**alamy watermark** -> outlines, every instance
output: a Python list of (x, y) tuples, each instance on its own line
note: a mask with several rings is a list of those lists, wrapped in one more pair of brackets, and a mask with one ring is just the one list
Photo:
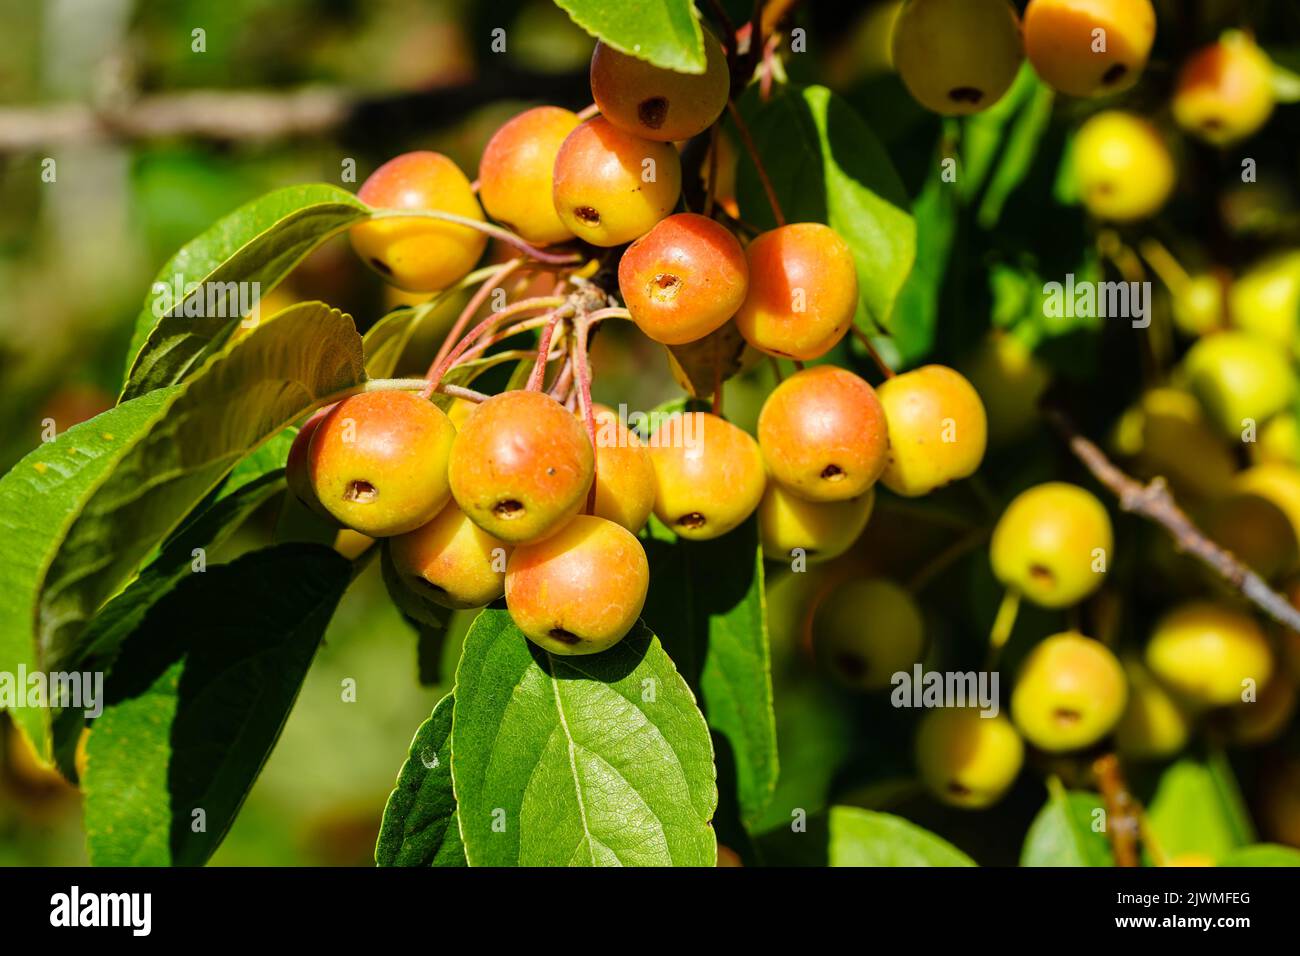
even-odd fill
[(0, 671), (0, 710), (28, 708), (82, 710), (85, 717), (95, 719), (103, 713), (103, 671), (71, 672), (28, 672), (25, 666), (20, 664), (16, 672)]
[(260, 322), (261, 282), (211, 281), (199, 283), (185, 283), (179, 274), (172, 277), (172, 282), (156, 281), (151, 288), (153, 298), (151, 309), (155, 317), (160, 319), (168, 315), (192, 318), (242, 318), (241, 325), (251, 329)]
[(978, 707), (982, 717), (993, 718), (999, 715), (999, 675), (998, 671), (962, 672), (925, 671), (920, 663), (916, 663), (911, 672), (899, 671), (892, 674), (891, 681), (894, 688), (889, 698), (893, 707), (926, 709)]
[(1074, 273), (1068, 273), (1064, 283), (1050, 282), (1043, 286), (1043, 311), (1045, 316), (1056, 318), (1131, 318), (1133, 328), (1147, 328), (1151, 321), (1151, 285), (1149, 281), (1113, 282), (1076, 281)]

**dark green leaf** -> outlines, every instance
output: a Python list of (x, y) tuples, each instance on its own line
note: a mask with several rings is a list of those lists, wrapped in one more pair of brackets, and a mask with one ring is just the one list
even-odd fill
[(106, 710), (94, 723), (87, 747), (88, 767), (84, 782), (87, 847), (93, 865), (202, 865), (219, 845), (278, 738), (336, 604), (350, 581), (352, 565), (340, 556), (316, 545), (281, 545), (190, 576), (155, 604), (124, 646), (106, 681)]
[[(818, 221), (830, 225), (852, 248), (858, 272), (860, 304), (859, 321), (885, 326), (916, 257), (916, 226), (910, 211), (912, 205), (884, 147), (848, 104), (823, 86), (785, 89), (763, 104), (755, 89), (748, 92), (742, 104), (759, 153), (769, 174), (788, 223)], [(737, 195), (743, 217), (766, 229), (776, 222), (751, 160), (743, 156), (738, 167)]]
[(708, 728), (686, 684), (654, 635), (641, 624), (610, 650), (588, 656), (558, 657), (533, 646), (517, 629), (504, 609), (482, 611), (468, 634), (457, 674), (452, 739), (452, 772), (466, 854), (472, 865), (653, 865), (714, 866), (717, 848), (710, 821), (718, 801)]
[[(764, 601), (763, 564), (753, 518), (731, 533), (706, 542), (682, 541), (653, 519), (644, 541), (651, 568), (651, 584), (644, 615), (647, 625), (663, 638), (663, 645), (697, 694), (714, 736), (724, 813), (729, 800), (737, 801), (741, 823), (751, 828), (773, 796), (778, 774), (776, 727), (772, 700), (771, 667)], [(727, 832), (723, 840), (736, 838)]]
[[(123, 402), (153, 389), (179, 383), (200, 367), (204, 360), (221, 349), (244, 316), (236, 296), (236, 283), (251, 291), (251, 283), (259, 283), (259, 293), (264, 296), (318, 245), (371, 214), (368, 207), (349, 193), (334, 186), (319, 184), (294, 186), (275, 191), (239, 208), (181, 249), (160, 270), (137, 320), (122, 397)], [(184, 298), (169, 302), (178, 286)]]
[(184, 384), (129, 403), (66, 433), (22, 460), (0, 483), (0, 519), (11, 531), (0, 538), (4, 585), (0, 590), (0, 643), (6, 660), (34, 662), (44, 670), (59, 670), (79, 657), (84, 624), (150, 554), (242, 458), (328, 396), (362, 382), (361, 343), (349, 317), (318, 303), (308, 303), (284, 311), (223, 351)]
[(461, 841), (451, 774), (451, 740), (453, 697), (449, 694), (436, 705), (432, 714), (417, 730), (405, 762), (385, 808), (375, 853), (378, 866), (467, 866)]
[(573, 21), (594, 37), (621, 51), (665, 68), (686, 73), (703, 73), (706, 65), (701, 28), (696, 18), (691, 0), (566, 0), (556, 0), (556, 5), (567, 12)]
[(1253, 841), (1254, 835), (1230, 769), (1220, 757), (1203, 760), (1185, 755), (1162, 774), (1148, 808), (1147, 820), (1163, 853), (1169, 857), (1190, 853), (1204, 855), (1216, 860)]

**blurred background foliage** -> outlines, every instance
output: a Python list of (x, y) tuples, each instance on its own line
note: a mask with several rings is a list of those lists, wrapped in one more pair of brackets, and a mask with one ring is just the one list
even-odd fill
[[(473, 176), (482, 147), (501, 121), (540, 100), (579, 110), (590, 101), (586, 72), (593, 42), (546, 0), (0, 0), (0, 127), (83, 103), (108, 112), (141, 96), (197, 91), (341, 90), (357, 107), (326, 133), (259, 138), (103, 137), (0, 153), (0, 465), (6, 469), (35, 445), (48, 418), (61, 430), (111, 405), (119, 388), (134, 316), (160, 263), (222, 215), (269, 189), (298, 182), (339, 182), (346, 159), (356, 160), (356, 183), (398, 151), (427, 147), (448, 154)], [(1051, 434), (1033, 421), (1032, 400), (1051, 379), (1089, 434), (1103, 436), (1179, 351), (1167, 296), (1159, 295), (1146, 358), (1116, 323), (1043, 316), (1042, 283), (1109, 269), (1072, 194), (1068, 134), (1097, 104), (1053, 100), (1028, 69), (1000, 105), (960, 126), (922, 111), (889, 68), (888, 39), (897, 0), (849, 4), (812, 1), (798, 9), (809, 51), (786, 59), (791, 81), (826, 83), (848, 100), (884, 142), (912, 198), (919, 225), (918, 267), (882, 345), (899, 365), (934, 359), (966, 369), (990, 403), (995, 438), (980, 483), (942, 491), (917, 515), (905, 501), (883, 499), (862, 547), (820, 577), (772, 573), (769, 598), (783, 773), (768, 825), (787, 824), (790, 805), (816, 813), (832, 801), (893, 809), (955, 842), (982, 863), (1015, 863), (1024, 832), (1043, 802), (1042, 785), (1028, 773), (998, 810), (974, 818), (921, 799), (910, 781), (910, 713), (889, 707), (886, 697), (849, 697), (811, 674), (802, 590), (853, 574), (914, 575), (977, 514), (990, 521), (1015, 491), (1054, 475), (1085, 479)], [(387, 599), (375, 563), (345, 598), (280, 741), (214, 864), (370, 864), (381, 812), (413, 733), (445, 689), (420, 683), (418, 639)], [(1300, 110), (1289, 108), (1248, 144), (1261, 172), (1258, 184), (1241, 186), (1238, 156), (1183, 142), (1180, 197), (1157, 222), (1155, 234), (1189, 269), (1240, 272), (1274, 249), (1300, 247)], [(0, 715), (0, 865), (85, 862), (76, 789), (36, 766)], [(1293, 0), (1161, 2), (1161, 28), (1148, 77), (1128, 105), (1162, 118), (1180, 52), (1230, 26), (1252, 28), (1278, 62), (1300, 66), (1300, 22)], [(928, 585), (951, 599), (927, 610), (931, 643), (946, 655), (926, 667), (976, 668), (1000, 594), (981, 547)], [(1124, 518), (1118, 537), (1128, 543), (1110, 580), (1140, 587), (1123, 626), (1141, 633), (1172, 598), (1217, 587), (1149, 526)], [(341, 237), (310, 256), (278, 291), (281, 301), (320, 298), (351, 313), (362, 331), (401, 301), (356, 260)], [(647, 410), (679, 393), (660, 348), (610, 322), (595, 345), (596, 399)], [(749, 429), (772, 380), (765, 364), (728, 383), (727, 415)], [(1069, 624), (1063, 613), (1025, 609), (1009, 651)], [(957, 191), (935, 188), (936, 144), (959, 148), (966, 179)], [(265, 542), (276, 514), (254, 519), (215, 561)], [(860, 345), (849, 338), (827, 360), (868, 370)], [(1291, 809), (1264, 826), (1273, 839), (1300, 839)], [(1248, 791), (1270, 762), (1248, 754), (1236, 769)], [(1036, 360), (990, 352), (991, 328)], [(449, 675), (463, 625), (440, 651)], [(738, 23), (748, 16), (747, 0), (723, 4)], [(505, 30), (506, 52), (491, 49), (497, 28)], [(46, 159), (55, 160), (56, 181), (41, 179)], [(342, 699), (348, 679), (356, 681), (355, 703)], [(191, 48), (201, 28), (205, 50)]]

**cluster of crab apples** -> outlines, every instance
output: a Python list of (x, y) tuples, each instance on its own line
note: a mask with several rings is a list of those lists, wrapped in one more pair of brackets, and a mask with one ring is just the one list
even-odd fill
[[(687, 410), (668, 417), (652, 435), (639, 435), (575, 388), (566, 399), (534, 385), (485, 398), (435, 403), (434, 382), (422, 392), (389, 389), (361, 392), (315, 414), (300, 430), (288, 463), (289, 486), (309, 507), (366, 536), (386, 538), (392, 564), (404, 584), (428, 600), (452, 608), (482, 607), (502, 597), (523, 634), (549, 651), (567, 655), (595, 653), (617, 643), (637, 621), (647, 594), (650, 569), (638, 535), (652, 514), (682, 539), (712, 539), (732, 531), (757, 511), (764, 550), (771, 557), (826, 560), (846, 551), (868, 523), (878, 479), (902, 495), (919, 495), (974, 472), (983, 457), (986, 425), (983, 406), (971, 385), (953, 370), (935, 365), (892, 377), (878, 390), (848, 369), (820, 364), (792, 373), (770, 395), (759, 418), (757, 439), (716, 413)], [(726, 109), (730, 88), (727, 60), (719, 41), (705, 31), (707, 69), (697, 76), (662, 70), (599, 43), (592, 58), (591, 83), (597, 114), (587, 119), (555, 106), (530, 109), (503, 124), (484, 149), (476, 188), (446, 156), (423, 151), (398, 156), (373, 172), (358, 193), (373, 208), (414, 213), (373, 218), (350, 232), (355, 251), (390, 283), (408, 291), (435, 292), (459, 282), (480, 260), (488, 237), (466, 221), (492, 221), (535, 247), (586, 248), (585, 258), (617, 256), (617, 287), (628, 317), (651, 339), (670, 346), (696, 342), (731, 322), (753, 350), (800, 363), (822, 357), (848, 333), (859, 305), (856, 265), (848, 243), (824, 223), (793, 223), (756, 235), (746, 245), (721, 221), (679, 208), (682, 174), (677, 142), (706, 132)]]

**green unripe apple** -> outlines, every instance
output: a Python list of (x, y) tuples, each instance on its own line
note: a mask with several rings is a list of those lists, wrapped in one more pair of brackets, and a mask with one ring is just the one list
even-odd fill
[(842, 683), (859, 690), (872, 691), (889, 687), (894, 673), (908, 670), (921, 658), (924, 647), (924, 627), (920, 611), (909, 592), (894, 582), (883, 579), (856, 579), (845, 582), (828, 594), (816, 607), (813, 620), (813, 644), (819, 662)]
[(1027, 489), (1011, 502), (994, 528), (990, 548), (993, 570), (999, 581), (1040, 606), (1055, 608), (1075, 604), (1096, 590), (1103, 581), (1113, 544), (1113, 534), (1107, 510), (1096, 497), (1080, 487), (1062, 482), (1050, 482)]
[(1116, 744), (1121, 754), (1132, 759), (1165, 759), (1181, 751), (1186, 744), (1190, 734), (1190, 722), (1188, 716), (1165, 687), (1156, 680), (1138, 660), (1126, 659), (1123, 665), (1129, 688), (1127, 705), (1115, 730)]
[(1251, 615), (1230, 607), (1199, 601), (1179, 606), (1159, 621), (1147, 646), (1145, 660), (1152, 673), (1190, 705), (1205, 707), (1225, 706), (1240, 703), (1249, 680), (1259, 687), (1266, 685), (1274, 671), (1273, 656), (1263, 629)]
[(1112, 652), (1099, 642), (1075, 632), (1066, 632), (1048, 637), (1034, 648), (1021, 666), (1011, 700), (1012, 718), (1018, 730), (1035, 746), (1048, 752), (1065, 752), (1094, 745), (1113, 729), (1123, 713), (1127, 699), (1127, 686), (1122, 668)]
[(1250, 421), (1258, 427), (1291, 404), (1295, 391), (1295, 378), (1285, 353), (1266, 340), (1246, 333), (1231, 331), (1207, 336), (1196, 343), (1184, 358), (1183, 369), (1190, 389), (1200, 400), (1211, 418), (1226, 435), (1239, 437)]
[(997, 802), (1015, 781), (1023, 764), (1024, 745), (1012, 724), (1002, 715), (986, 717), (974, 708), (950, 708), (930, 711), (921, 721), (916, 738), (915, 757), (920, 777), (929, 791), (940, 801), (953, 806), (976, 809), (987, 807)]

